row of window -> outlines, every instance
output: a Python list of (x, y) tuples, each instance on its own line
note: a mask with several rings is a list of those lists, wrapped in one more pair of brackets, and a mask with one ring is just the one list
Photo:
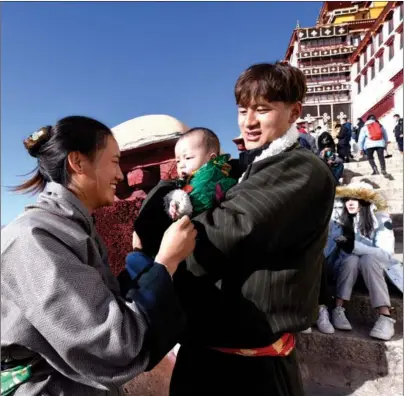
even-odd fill
[[(378, 33), (372, 39), (369, 45), (369, 54), (371, 58), (375, 54), (376, 44), (378, 48), (382, 46), (384, 42), (384, 23), (379, 29)], [(359, 74), (361, 67), (366, 65), (368, 61), (368, 50), (366, 50), (361, 58), (362, 62), (358, 60), (357, 67), (357, 74)], [(388, 26), (387, 30), (389, 35), (393, 32), (394, 28), (394, 16), (392, 12), (387, 22), (387, 26)], [(400, 15), (399, 16), (401, 22), (403, 18), (403, 4), (401, 4), (399, 8)], [(403, 38), (401, 34), (400, 41), (400, 48), (402, 48), (402, 44)]]
[[(375, 74), (376, 64), (374, 63), (368, 68), (370, 69), (370, 73), (369, 74), (367, 70), (366, 72), (363, 76), (363, 88), (365, 88), (368, 84), (368, 75), (370, 74), (370, 81), (371, 81), (375, 78)], [(389, 62), (393, 58), (395, 54), (394, 49), (394, 41), (388, 48), (388, 54)], [(384, 52), (378, 59), (378, 71), (380, 72), (383, 70), (384, 66)], [(357, 87), (358, 93), (359, 95), (361, 92), (361, 79), (359, 79), (357, 83)], [(403, 47), (403, 35), (401, 32), (400, 37), (401, 35), (400, 44), (400, 49), (404, 48)]]

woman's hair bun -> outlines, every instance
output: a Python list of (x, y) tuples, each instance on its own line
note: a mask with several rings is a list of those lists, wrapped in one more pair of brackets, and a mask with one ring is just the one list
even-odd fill
[(24, 141), (24, 145), (30, 155), (36, 158), (38, 155), (40, 150), (43, 146), (49, 139), (51, 135), (52, 126), (45, 126), (36, 131), (32, 134), (26, 139)]

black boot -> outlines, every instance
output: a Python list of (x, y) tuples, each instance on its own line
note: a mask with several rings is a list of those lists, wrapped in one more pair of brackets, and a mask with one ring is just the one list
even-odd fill
[(388, 175), (386, 170), (384, 169), (382, 169), (381, 172), (386, 178)]
[(372, 167), (373, 171), (371, 175), (379, 175), (380, 174), (376, 166), (374, 166)]

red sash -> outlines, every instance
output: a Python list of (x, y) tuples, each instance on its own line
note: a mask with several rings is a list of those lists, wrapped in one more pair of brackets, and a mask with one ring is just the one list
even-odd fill
[(277, 341), (270, 345), (265, 347), (248, 349), (234, 348), (222, 348), (212, 347), (210, 348), (224, 353), (241, 355), (244, 356), (256, 357), (263, 356), (283, 357), (287, 356), (292, 352), (295, 347), (296, 339), (294, 335), (290, 333), (285, 333)]

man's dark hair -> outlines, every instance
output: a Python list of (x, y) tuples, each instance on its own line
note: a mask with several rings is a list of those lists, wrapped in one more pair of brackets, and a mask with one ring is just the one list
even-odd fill
[(322, 129), (321, 126), (316, 126), (318, 127), (315, 129), (320, 130)]
[(216, 154), (219, 155), (220, 151), (220, 144), (218, 136), (211, 130), (207, 128), (201, 127), (196, 127), (190, 129), (184, 133), (180, 136), (179, 140), (181, 140), (193, 134), (201, 133), (203, 137), (203, 140), (204, 144), (208, 151), (212, 151)]
[(241, 74), (236, 83), (235, 88), (235, 97), (237, 105), (246, 107), (258, 100), (264, 100), (268, 102), (277, 101), (284, 102), (290, 104), (303, 101), (307, 89), (306, 78), (302, 71), (297, 68), (283, 62), (277, 62), (273, 64), (269, 63), (262, 63), (251, 66)]
[(399, 114), (394, 114), (393, 118), (394, 117), (396, 117), (401, 118)]

